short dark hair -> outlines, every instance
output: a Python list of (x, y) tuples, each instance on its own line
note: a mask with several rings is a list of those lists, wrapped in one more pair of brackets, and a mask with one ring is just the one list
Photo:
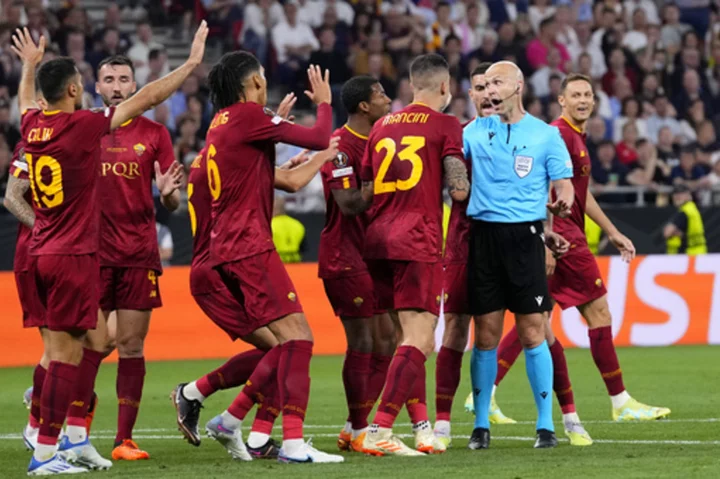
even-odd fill
[(684, 154), (682, 153), (694, 155), (698, 152), (698, 148), (697, 144), (693, 142), (683, 146), (680, 150), (680, 154)]
[(158, 59), (165, 51), (163, 48), (155, 48), (149, 51), (148, 60), (150, 61)]
[(52, 104), (57, 102), (63, 98), (68, 85), (73, 79), (79, 73), (73, 59), (69, 57), (60, 57), (49, 61), (42, 65), (39, 70), (37, 76), (37, 82), (44, 97), (48, 103)]
[(442, 72), (449, 73), (449, 66), (446, 60), (442, 56), (432, 53), (430, 54), (420, 55), (413, 60), (410, 66), (410, 72), (411, 83), (417, 88), (421, 89), (430, 87), (428, 80), (433, 76)]
[(594, 87), (591, 78), (583, 74), (577, 73), (569, 73), (563, 80), (561, 86), (561, 92), (565, 93), (564, 92), (569, 84), (576, 81), (584, 81), (588, 83), (591, 87), (594, 94)]
[(342, 87), (341, 94), (342, 103), (348, 114), (353, 114), (358, 113), (360, 102), (370, 102), (373, 91), (373, 86), (377, 84), (378, 80), (370, 76), (363, 75), (354, 77), (347, 81)]
[(555, 18), (554, 15), (553, 15), (542, 20), (539, 25), (540, 31), (544, 30), (549, 25), (555, 22)]
[(250, 74), (261, 71), (261, 65), (257, 58), (251, 53), (243, 51), (235, 51), (224, 54), (218, 63), (213, 66), (208, 76), (208, 81), (210, 92), (210, 98), (213, 105), (216, 110), (220, 110), (228, 107), (238, 102), (245, 95), (243, 83)]
[(102, 67), (106, 65), (115, 66), (128, 66), (131, 70), (134, 80), (135, 70), (133, 63), (127, 56), (123, 55), (113, 55), (103, 59), (99, 64), (97, 68), (97, 75), (98, 81), (100, 76), (99, 73)]
[(479, 75), (484, 75), (487, 71), (492, 65), (492, 63), (490, 62), (482, 62), (477, 66), (475, 67), (471, 73), (470, 78), (472, 79), (474, 76)]
[(445, 39), (443, 43), (446, 46), (449, 42), (454, 40), (460, 42), (461, 42), (461, 39), (453, 33), (450, 33)]
[(637, 140), (635, 146), (637, 150), (646, 144), (650, 143), (648, 139), (644, 138), (641, 138)]
[(450, 4), (448, 1), (442, 0), (438, 2), (436, 6), (436, 9), (438, 9), (442, 7), (446, 7), (450, 8)]

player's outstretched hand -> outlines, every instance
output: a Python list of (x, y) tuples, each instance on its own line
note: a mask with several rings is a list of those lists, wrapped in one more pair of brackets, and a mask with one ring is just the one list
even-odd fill
[(206, 21), (202, 20), (195, 34), (191, 48), (190, 54), (186, 63), (197, 66), (202, 62), (204, 56), (207, 36), (209, 30)]
[(549, 203), (546, 205), (549, 211), (554, 215), (563, 218), (565, 218), (569, 216), (571, 212), (571, 208), (569, 204), (564, 200), (559, 198), (553, 203)]
[(551, 250), (553, 254), (557, 257), (561, 256), (568, 252), (570, 248), (570, 243), (562, 236), (557, 233), (550, 231), (545, 231), (545, 243), (547, 247)]
[(291, 170), (305, 163), (309, 160), (310, 156), (309, 154), (309, 150), (306, 149), (289, 159), (288, 161), (279, 167), (279, 169), (284, 170)]
[(339, 145), (340, 137), (331, 137), (328, 148), (320, 152), (323, 156), (326, 163), (334, 160), (337, 156), (339, 152)]
[(316, 65), (311, 65), (308, 69), (308, 76), (310, 87), (312, 89), (304, 91), (306, 96), (317, 105), (324, 103), (331, 104), (331, 100), (332, 96), (329, 79), (329, 70), (325, 70), (324, 77), (320, 67)]
[(11, 45), (11, 49), (16, 53), (23, 63), (26, 63), (32, 65), (36, 65), (40, 63), (44, 55), (46, 40), (44, 36), (40, 37), (38, 46), (36, 45), (27, 27), (21, 29), (17, 28), (12, 38), (13, 45)]
[(283, 99), (279, 105), (276, 113), (285, 120), (293, 122), (295, 118), (292, 114), (291, 116), (290, 113), (297, 100), (296, 96), (291, 92), (286, 95)]
[(183, 178), (183, 167), (178, 162), (174, 162), (166, 171), (165, 173), (162, 173), (160, 169), (160, 164), (156, 161), (154, 164), (156, 185), (161, 195), (165, 197), (173, 193), (177, 189), (181, 187)]
[(634, 259), (636, 255), (636, 251), (634, 245), (631, 240), (621, 233), (617, 232), (617, 233), (608, 236), (609, 241), (617, 248), (620, 253), (623, 260), (628, 263)]

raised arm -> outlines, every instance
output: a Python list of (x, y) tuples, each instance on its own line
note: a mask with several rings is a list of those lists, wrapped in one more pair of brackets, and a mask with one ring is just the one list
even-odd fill
[(470, 183), (469, 183), (467, 167), (463, 160), (454, 156), (446, 156), (443, 160), (445, 182), (448, 188), (448, 191), (453, 201), (460, 202), (466, 200), (469, 194)]
[(147, 85), (129, 99), (117, 106), (111, 121), (111, 129), (115, 129), (127, 121), (140, 115), (162, 102), (170, 96), (181, 86), (184, 81), (201, 62), (203, 58), (208, 30), (207, 23), (203, 19), (196, 33), (192, 44), (190, 54), (185, 63), (167, 75)]
[[(335, 158), (338, 153), (338, 138), (331, 139), (329, 148), (311, 155), (309, 160), (298, 165), (287, 169), (281, 168), (276, 168), (275, 184), (275, 188), (291, 193), (296, 192), (308, 184), (316, 175), (322, 166), (329, 161)], [(301, 155), (305, 155), (304, 151)]]
[(28, 109), (37, 108), (35, 86), (35, 71), (38, 65), (42, 60), (46, 41), (44, 36), (40, 36), (39, 45), (35, 44), (27, 28), (21, 29), (17, 29), (12, 38), (13, 44), (11, 48), (18, 56), (22, 62), (22, 69), (21, 78), (18, 89), (19, 110), (23, 115)]

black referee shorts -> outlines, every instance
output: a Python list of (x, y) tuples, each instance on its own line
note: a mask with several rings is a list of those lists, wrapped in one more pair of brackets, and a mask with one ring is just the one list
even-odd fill
[(508, 223), (494, 223), (479, 221), (472, 221), (468, 265), (468, 296), (471, 315), (480, 315), (503, 309), (508, 309), (515, 314), (530, 314), (548, 311), (552, 309), (545, 269), (545, 248), (542, 222)]

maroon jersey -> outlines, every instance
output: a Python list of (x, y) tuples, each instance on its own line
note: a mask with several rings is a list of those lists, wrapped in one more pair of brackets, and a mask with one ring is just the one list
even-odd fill
[(310, 129), (287, 122), (268, 109), (256, 103), (246, 102), (235, 104), (218, 112), (212, 122), (206, 138), (208, 184), (212, 199), (212, 228), (210, 250), (212, 267), (274, 250), (271, 227), (274, 193), (275, 157), (275, 143), (283, 142), (314, 150), (327, 149), (332, 126), (332, 111), (330, 105), (322, 104), (318, 107), (316, 125)]
[(190, 282), (191, 294), (196, 295), (209, 293), (225, 287), (218, 273), (214, 271), (210, 265), (210, 242), (212, 226), (211, 209), (212, 199), (208, 184), (208, 175), (205, 158), (207, 150), (203, 149), (196, 157), (191, 164), (188, 179), (188, 212), (190, 217), (191, 231), (193, 235), (193, 254), (191, 266)]
[(161, 271), (152, 192), (152, 182), (154, 178), (154, 163), (158, 162), (163, 173), (174, 163), (174, 153), (170, 136), (165, 126), (141, 116), (134, 119), (102, 138), (99, 188), (98, 192), (101, 216), (100, 226), (101, 230), (99, 256), (100, 266), (113, 267), (139, 267)]
[[(14, 272), (21, 272), (29, 270), (29, 259), (28, 250), (30, 241), (32, 234), (32, 230), (19, 222), (17, 235), (13, 268)], [(28, 167), (24, 152), (24, 143), (21, 139), (17, 144), (14, 151), (9, 173), (18, 179), (29, 180)], [(28, 189), (24, 195), (24, 199), (28, 204), (32, 204), (32, 198), (30, 189)]]
[[(566, 218), (553, 217), (553, 229), (572, 243), (576, 241), (585, 242), (586, 238), (584, 229), (586, 202), (591, 170), (591, 162), (585, 142), (586, 135), (571, 124), (563, 116), (550, 123), (558, 128), (570, 154), (573, 165), (573, 176), (571, 180), (574, 188), (575, 197), (570, 216)], [(553, 189), (552, 196), (554, 201), (556, 197)]]
[(96, 253), (99, 245), (99, 206), (96, 188), (98, 179), (99, 167), (100, 139), (109, 132), (114, 108), (108, 108), (98, 111), (81, 110), (72, 112), (29, 110), (22, 117), (21, 132), (25, 145), (25, 157), (27, 161), (34, 208), (36, 217), (30, 247), (30, 255), (76, 255)]
[(340, 138), (338, 155), (332, 163), (327, 163), (320, 169), (326, 203), (326, 221), (320, 237), (318, 260), (319, 264), (319, 278), (336, 278), (366, 272), (367, 270), (362, 254), (366, 221), (364, 215), (352, 216), (344, 216), (334, 199), (332, 191), (359, 187), (359, 178), (362, 159), (367, 141), (367, 137), (360, 135), (345, 126), (336, 130), (332, 136)]
[(468, 259), (469, 247), (470, 221), (466, 215), (469, 199), (462, 202), (452, 202), (451, 210), (445, 247), (445, 251), (443, 260), (445, 264), (452, 264), (459, 263), (466, 264)]
[(363, 160), (361, 176), (363, 181), (374, 181), (374, 200), (365, 239), (364, 257), (370, 259), (386, 259), (425, 262), (436, 262), (442, 258), (442, 220), (443, 158), (449, 155), (463, 159), (461, 125), (455, 117), (437, 112), (422, 104), (412, 104), (407, 107), (376, 122), (371, 132)]

